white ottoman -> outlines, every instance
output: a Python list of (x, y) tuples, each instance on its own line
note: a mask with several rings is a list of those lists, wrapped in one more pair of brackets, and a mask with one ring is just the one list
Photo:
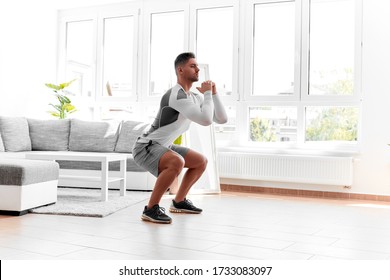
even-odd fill
[(51, 161), (28, 160), (22, 159), (0, 159), (0, 214), (22, 215), (27, 213), (29, 209), (49, 204), (55, 203), (57, 200), (57, 188), (59, 172), (59, 167), (58, 163)]

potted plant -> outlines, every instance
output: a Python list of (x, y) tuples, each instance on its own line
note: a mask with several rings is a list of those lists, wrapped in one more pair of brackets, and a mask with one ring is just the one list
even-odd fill
[(49, 105), (50, 105), (56, 110), (52, 111), (48, 111), (51, 115), (60, 119), (64, 119), (70, 114), (76, 111), (76, 110), (75, 106), (71, 104), (71, 100), (66, 96), (65, 88), (75, 81), (75, 79), (68, 82), (62, 83), (58, 85), (47, 83), (46, 86), (54, 91), (56, 97), (59, 103), (60, 104), (54, 104), (50, 103)]

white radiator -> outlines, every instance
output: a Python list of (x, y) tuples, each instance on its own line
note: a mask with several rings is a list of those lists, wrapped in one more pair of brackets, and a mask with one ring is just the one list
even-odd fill
[(322, 184), (331, 185), (351, 186), (353, 174), (353, 157), (311, 156), (281, 155), (270, 155), (246, 153), (223, 152), (218, 154), (219, 172), (220, 177), (225, 178), (247, 179), (269, 181)]

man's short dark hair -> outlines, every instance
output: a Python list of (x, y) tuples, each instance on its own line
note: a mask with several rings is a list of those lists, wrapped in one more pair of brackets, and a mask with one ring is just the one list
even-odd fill
[(194, 53), (190, 52), (187, 52), (179, 54), (175, 60), (174, 64), (175, 70), (176, 72), (177, 67), (186, 63), (191, 59), (195, 59), (196, 58)]

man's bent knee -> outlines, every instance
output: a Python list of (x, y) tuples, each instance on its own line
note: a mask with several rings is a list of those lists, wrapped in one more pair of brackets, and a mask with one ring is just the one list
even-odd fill
[(173, 158), (172, 158), (169, 163), (168, 165), (170, 169), (178, 171), (177, 172), (177, 174), (178, 176), (184, 167), (184, 161), (181, 157), (177, 156)]
[(204, 170), (206, 169), (208, 163), (208, 159), (205, 157), (203, 157), (203, 160), (200, 166), (201, 169)]
[(159, 164), (159, 171), (161, 172), (168, 169), (175, 172), (177, 176), (178, 175), (179, 175), (184, 167), (184, 159), (177, 155), (173, 153), (166, 153), (161, 158)]

